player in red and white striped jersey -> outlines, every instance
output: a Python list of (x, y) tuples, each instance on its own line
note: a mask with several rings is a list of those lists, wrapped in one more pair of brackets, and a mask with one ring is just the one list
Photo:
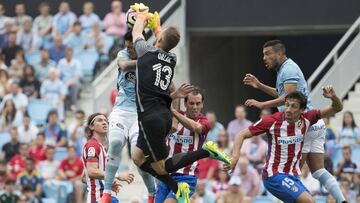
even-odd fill
[[(172, 108), (172, 112), (177, 121), (176, 132), (172, 133), (167, 136), (167, 144), (169, 152), (169, 157), (173, 157), (175, 154), (191, 152), (201, 149), (206, 139), (206, 136), (211, 127), (209, 122), (206, 116), (202, 114), (204, 96), (201, 90), (196, 87), (185, 99), (186, 112), (179, 112)], [(190, 188), (190, 197), (194, 192), (197, 181), (198, 169), (198, 163), (197, 161), (172, 173), (171, 176), (178, 182), (185, 182), (189, 184)], [(165, 202), (169, 203), (172, 202), (177, 203), (175, 195), (165, 183), (158, 181), (157, 187), (157, 191), (155, 195), (155, 202)]]
[[(87, 143), (84, 145), (82, 153), (82, 160), (85, 167), (84, 172), (85, 172), (88, 195), (87, 196), (87, 203), (97, 203), (103, 195), (104, 185), (104, 181), (106, 158), (107, 155), (103, 144), (105, 142), (108, 131), (108, 121), (106, 116), (100, 113), (96, 113), (89, 116), (87, 123), (88, 139)], [(129, 183), (133, 182), (134, 175), (130, 173), (127, 174), (119, 175), (118, 174), (113, 184), (113, 191), (118, 192), (120, 185), (118, 181), (125, 181)], [(112, 202), (114, 203), (118, 202), (117, 198), (113, 196)]]
[(275, 196), (285, 202), (310, 203), (314, 202), (310, 194), (298, 177), (301, 173), (300, 168), (300, 163), (305, 136), (310, 126), (317, 122), (320, 118), (329, 117), (342, 110), (342, 104), (331, 86), (327, 86), (323, 88), (323, 96), (332, 100), (332, 105), (319, 110), (311, 110), (304, 113), (307, 101), (305, 97), (301, 92), (297, 91), (289, 93), (285, 98), (285, 111), (276, 113), (272, 115), (264, 117), (259, 121), (253, 125), (239, 133), (236, 138), (233, 151), (233, 155), (231, 164), (226, 166), (227, 169), (234, 168), (239, 158), (240, 150), (244, 139), (266, 133), (268, 137), (268, 150), (266, 162), (263, 172), (263, 180), (265, 188)]

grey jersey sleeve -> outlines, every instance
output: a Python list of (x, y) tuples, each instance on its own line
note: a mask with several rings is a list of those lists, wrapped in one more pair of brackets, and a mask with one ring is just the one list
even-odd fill
[(148, 42), (146, 41), (142, 38), (137, 38), (134, 43), (134, 46), (138, 57), (140, 57), (144, 55), (148, 52), (152, 52), (158, 50), (158, 48), (152, 45)]

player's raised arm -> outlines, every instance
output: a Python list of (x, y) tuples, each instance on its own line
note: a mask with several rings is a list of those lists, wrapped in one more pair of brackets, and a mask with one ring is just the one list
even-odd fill
[(327, 98), (331, 99), (332, 103), (331, 105), (322, 109), (320, 109), (321, 118), (331, 117), (332, 116), (339, 112), (343, 109), (343, 106), (341, 101), (337, 96), (332, 86), (330, 85), (326, 85), (328, 86), (323, 87), (323, 95), (326, 99)]
[(148, 7), (141, 3), (142, 4), (135, 4), (130, 7), (132, 9), (136, 11), (136, 20), (132, 31), (133, 41), (134, 42), (139, 38), (140, 38), (144, 39), (143, 32), (146, 24), (147, 16), (149, 9)]
[(243, 80), (244, 84), (247, 85), (251, 86), (262, 91), (275, 98), (279, 96), (277, 91), (275, 90), (277, 89), (266, 85), (262, 83), (253, 75), (248, 73), (249, 74), (246, 74)]
[(252, 135), (249, 129), (250, 128), (246, 128), (236, 135), (233, 147), (232, 152), (231, 164), (223, 166), (225, 170), (229, 170), (234, 169), (234, 168), (236, 165), (240, 156), (240, 150), (242, 146), (244, 140), (248, 138), (252, 137)]
[(284, 86), (285, 94), (276, 98), (276, 99), (266, 101), (262, 102), (256, 101), (258, 100), (250, 99), (246, 100), (245, 104), (246, 106), (255, 107), (260, 109), (277, 107), (285, 104), (285, 98), (287, 94), (291, 92), (296, 91), (297, 87), (297, 85), (295, 84), (284, 84)]
[(127, 60), (126, 58), (126, 60), (119, 58), (118, 61), (118, 65), (121, 70), (123, 70), (123, 71), (136, 69), (136, 64), (137, 60)]
[(193, 120), (189, 118), (188, 118), (177, 111), (176, 109), (172, 108), (171, 111), (173, 115), (183, 126), (191, 131), (193, 131), (199, 134), (201, 134), (203, 131), (203, 125), (200, 123)]

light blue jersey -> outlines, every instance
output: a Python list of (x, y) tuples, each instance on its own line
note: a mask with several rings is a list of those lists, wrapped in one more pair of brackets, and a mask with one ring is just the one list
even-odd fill
[[(119, 69), (118, 80), (117, 84), (118, 92), (115, 103), (114, 108), (120, 109), (126, 111), (133, 112), (137, 112), (136, 105), (135, 81), (136, 79), (135, 70), (125, 71), (121, 71), (123, 70)], [(128, 51), (126, 49), (119, 51), (119, 52), (117, 56), (117, 60), (121, 61), (124, 60), (131, 60)]]
[[(307, 99), (307, 104), (306, 111), (312, 109), (311, 102), (309, 97), (309, 92), (308, 88), (307, 83), (301, 70), (297, 64), (292, 60), (288, 57), (283, 63), (277, 70), (276, 89), (280, 97), (281, 96), (285, 94), (284, 84), (296, 84), (297, 86), (297, 91), (299, 91), (303, 93)], [(282, 113), (285, 109), (284, 105), (280, 106), (278, 106), (278, 111)]]

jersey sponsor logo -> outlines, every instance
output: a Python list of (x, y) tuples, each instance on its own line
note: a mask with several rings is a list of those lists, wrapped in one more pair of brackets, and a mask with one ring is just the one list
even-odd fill
[(87, 156), (88, 158), (95, 157), (95, 148), (94, 147), (90, 147), (89, 149), (88, 147)]
[(325, 128), (325, 125), (312, 125), (309, 130), (308, 132), (317, 131), (319, 131)]
[(178, 135), (174, 134), (170, 134), (168, 138), (171, 140), (175, 140), (176, 143), (183, 144), (193, 144), (193, 137), (191, 136)]
[(127, 72), (125, 75), (125, 79), (131, 81), (131, 82), (135, 82), (136, 80), (136, 76), (134, 72)]
[(304, 140), (302, 135), (296, 135), (298, 136), (283, 137), (279, 137), (277, 143), (279, 145), (286, 145), (295, 144), (303, 141)]
[(171, 57), (170, 57), (165, 54), (161, 53), (158, 54), (158, 59), (164, 61), (168, 63), (171, 63)]

